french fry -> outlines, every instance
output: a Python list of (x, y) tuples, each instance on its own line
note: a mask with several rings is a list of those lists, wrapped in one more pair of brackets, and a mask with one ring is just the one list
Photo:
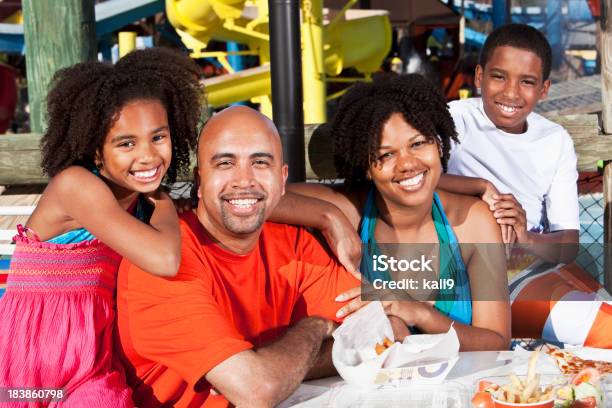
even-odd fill
[(534, 392), (538, 387), (539, 386), (540, 376), (539, 374), (535, 374), (533, 377), (527, 384), (521, 395), (521, 399), (522, 401), (526, 401)]
[(538, 402), (542, 393), (540, 387), (537, 387), (532, 395), (533, 395), (534, 399), (535, 397)]
[(385, 350), (386, 349), (384, 345), (379, 343), (376, 343), (375, 350), (376, 354), (378, 355), (382, 354)]
[(512, 384), (507, 384), (502, 387), (502, 388), (504, 391), (505, 392), (507, 401), (512, 402), (512, 397), (515, 393), (513, 389), (513, 388)]
[(529, 359), (527, 375), (526, 384), (529, 384), (533, 379), (536, 373), (535, 369), (537, 361), (539, 355), (539, 351), (537, 350), (532, 352)]
[(536, 371), (536, 366), (539, 355), (539, 351), (534, 351), (529, 358), (527, 374), (526, 377), (520, 377), (513, 373), (508, 374), (510, 382), (503, 385), (497, 385), (497, 388), (490, 387), (496, 390), (493, 395), (496, 401), (518, 404), (536, 403), (549, 400), (553, 398), (555, 394), (555, 387), (549, 384), (545, 386), (540, 386), (541, 376)]
[[(515, 402), (520, 402), (520, 397), (512, 391), (511, 390), (507, 390), (507, 402), (515, 403)], [(518, 401), (517, 401), (517, 397), (518, 397)]]
[(383, 343), (376, 343), (375, 348), (375, 352), (379, 355), (383, 353), (387, 348), (391, 347), (391, 346), (395, 343), (386, 337), (385, 337), (382, 342)]
[(513, 385), (520, 391), (522, 391), (524, 387), (521, 381), (514, 373), (510, 373), (509, 376), (510, 379)]

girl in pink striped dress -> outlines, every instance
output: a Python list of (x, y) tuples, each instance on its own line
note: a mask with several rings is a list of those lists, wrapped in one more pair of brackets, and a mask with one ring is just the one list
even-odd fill
[(51, 179), (26, 227), (19, 226), (5, 294), (0, 301), (0, 405), (20, 407), (58, 406), (67, 407), (132, 407), (131, 394), (125, 383), (124, 375), (113, 350), (116, 274), (122, 255), (154, 275), (174, 276), (180, 262), (180, 240), (177, 216), (172, 201), (158, 189), (165, 176), (170, 183), (189, 166), (189, 151), (196, 145), (196, 128), (201, 107), (200, 69), (189, 59), (170, 50), (150, 49), (128, 54), (115, 65), (93, 62), (82, 63), (60, 71), (55, 75), (48, 98), (49, 127), (42, 140), (42, 167)]

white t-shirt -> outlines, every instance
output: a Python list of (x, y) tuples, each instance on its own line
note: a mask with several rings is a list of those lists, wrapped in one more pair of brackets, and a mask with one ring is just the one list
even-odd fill
[(501, 193), (512, 193), (526, 210), (528, 230), (541, 231), (548, 220), (548, 230), (580, 229), (577, 190), (577, 162), (572, 139), (562, 126), (558, 125), (535, 113), (529, 114), (527, 118), (527, 131), (522, 134), (511, 134), (498, 129), (485, 113), (481, 98), (466, 99), (449, 103), (451, 114), (455, 123), (460, 144), (453, 143), (448, 169), (449, 173), (486, 179), (492, 182)]

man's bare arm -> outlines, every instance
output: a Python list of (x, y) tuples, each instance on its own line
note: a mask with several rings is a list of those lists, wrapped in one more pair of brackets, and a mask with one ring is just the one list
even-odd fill
[(273, 407), (288, 397), (301, 383), (315, 363), (323, 341), (330, 336), (334, 326), (332, 321), (316, 317), (310, 317), (304, 319), (288, 330), (284, 336), (268, 346), (253, 350), (244, 351), (232, 356), (212, 369), (205, 375), (205, 379), (215, 387), (229, 401), (236, 406), (247, 407)]
[(322, 344), (316, 359), (313, 365), (303, 380), (309, 380), (334, 376), (338, 375), (337, 371), (333, 365), (332, 360), (332, 349), (334, 340), (331, 338), (325, 340)]

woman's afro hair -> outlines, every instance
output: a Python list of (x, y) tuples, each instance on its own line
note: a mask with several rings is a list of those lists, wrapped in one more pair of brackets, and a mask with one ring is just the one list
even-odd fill
[(334, 141), (334, 162), (338, 176), (345, 179), (345, 185), (350, 188), (356, 188), (368, 183), (366, 176), (370, 164), (376, 161), (376, 155), (379, 148), (384, 125), (394, 113), (402, 114), (405, 120), (423, 135), (437, 143), (441, 151), (441, 160), (444, 171), (446, 172), (451, 140), (457, 141), (455, 127), (444, 97), (426, 78), (417, 74), (411, 74), (386, 78), (378, 82), (357, 84), (352, 87), (342, 99), (331, 124), (330, 131)]
[(172, 143), (172, 160), (167, 175), (167, 182), (174, 182), (178, 174), (188, 174), (190, 150), (195, 149), (197, 142), (196, 126), (205, 103), (203, 88), (199, 81), (202, 76), (200, 68), (187, 56), (167, 48), (151, 48), (130, 52), (115, 64), (96, 62), (83, 62), (58, 71), (53, 78), (47, 100), (48, 128), (41, 141), (43, 172), (52, 177), (71, 165), (79, 165), (93, 170), (96, 152), (102, 147), (106, 135), (116, 119), (118, 113), (126, 103), (139, 99), (160, 101), (166, 110)]

